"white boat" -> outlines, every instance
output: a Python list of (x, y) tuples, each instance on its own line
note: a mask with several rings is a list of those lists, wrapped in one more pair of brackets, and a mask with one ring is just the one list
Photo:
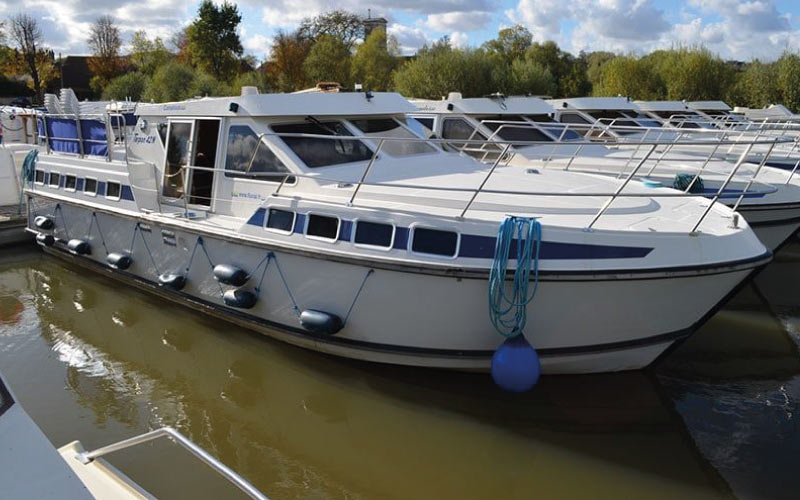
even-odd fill
[[(579, 123), (588, 122), (590, 136), (613, 142), (615, 149), (582, 149), (579, 154), (588, 157), (586, 161), (569, 158), (551, 162), (552, 166), (562, 165), (574, 170), (621, 175), (619, 165), (598, 162), (594, 155), (637, 158), (653, 148), (651, 157), (641, 170), (644, 178), (671, 186), (677, 175), (690, 176), (699, 175), (703, 182), (701, 194), (719, 199), (739, 212), (747, 219), (765, 245), (774, 250), (786, 242), (800, 227), (800, 181), (794, 169), (777, 168), (770, 165), (773, 150), (794, 143), (791, 139), (743, 132), (730, 133), (719, 129), (684, 109), (679, 115), (671, 107), (667, 111), (673, 119), (682, 118), (680, 128), (662, 127), (658, 120), (662, 116), (648, 113), (639, 105), (624, 98), (576, 98), (547, 101), (555, 108), (555, 119), (572, 127), (587, 127)], [(648, 144), (650, 140), (671, 142), (667, 147)], [(624, 164), (628, 169), (635, 161)]]
[(220, 462), (180, 433), (171, 428), (162, 428), (91, 451), (85, 450), (79, 441), (74, 441), (56, 449), (21, 406), (0, 375), (0, 440), (3, 444), (0, 454), (0, 478), (3, 498), (14, 499), (59, 500), (157, 500), (153, 496), (123, 473), (103, 459), (105, 455), (164, 437), (182, 446), (228, 480), (249, 497), (258, 500), (267, 500), (266, 496), (235, 472)]
[[(29, 228), (46, 251), (109, 276), (293, 344), (323, 352), (377, 362), (466, 370), (486, 370), (501, 339), (493, 327), (486, 303), (499, 225), (510, 215), (537, 217), (543, 228), (538, 263), (538, 293), (526, 309), (529, 319), (526, 337), (540, 353), (543, 373), (586, 373), (642, 368), (700, 325), (752, 273), (772, 256), (746, 224), (724, 205), (667, 190), (595, 175), (513, 166), (484, 165), (413, 134), (405, 116), (415, 108), (397, 93), (311, 93), (291, 95), (252, 95), (137, 106), (137, 126), (117, 145), (109, 141), (105, 155), (67, 153), (77, 139), (45, 137), (49, 150), (39, 155), (34, 181), (28, 188)], [(46, 118), (64, 131), (82, 126), (70, 118)]]

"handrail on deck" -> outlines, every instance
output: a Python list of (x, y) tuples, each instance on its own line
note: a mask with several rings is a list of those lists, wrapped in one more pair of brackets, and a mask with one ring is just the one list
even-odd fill
[(182, 446), (207, 465), (224, 477), (252, 499), (261, 500), (269, 500), (267, 496), (262, 493), (240, 475), (231, 469), (172, 427), (164, 427), (142, 434), (90, 451), (79, 453), (75, 458), (85, 465), (102, 456), (165, 437)]

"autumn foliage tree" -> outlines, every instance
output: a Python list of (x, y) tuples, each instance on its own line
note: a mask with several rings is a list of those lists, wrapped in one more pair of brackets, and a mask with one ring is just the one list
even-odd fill
[(37, 20), (28, 14), (21, 13), (11, 17), (8, 21), (8, 29), (11, 41), (16, 50), (11, 59), (10, 63), (13, 73), (26, 74), (31, 78), (31, 86), (39, 103), (43, 102), (43, 87), (49, 81), (57, 77), (58, 73), (53, 60), (53, 54), (43, 46), (43, 35)]

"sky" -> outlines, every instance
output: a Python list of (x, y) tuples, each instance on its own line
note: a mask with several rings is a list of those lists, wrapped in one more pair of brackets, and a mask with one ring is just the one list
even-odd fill
[[(373, 17), (385, 17), (389, 22), (389, 33), (396, 37), (404, 53), (414, 53), (417, 48), (445, 36), (456, 46), (476, 46), (496, 36), (499, 29), (519, 24), (528, 28), (536, 41), (555, 40), (563, 49), (573, 52), (603, 50), (626, 53), (645, 53), (657, 48), (667, 48), (678, 45), (703, 45), (727, 59), (746, 61), (753, 59), (774, 60), (786, 49), (800, 52), (800, 0), (392, 0), (244, 0), (236, 2), (243, 17), (240, 34), (246, 52), (261, 60), (268, 56), (272, 38), (277, 30), (292, 30), (302, 18), (337, 8), (344, 9), (366, 16), (369, 8)], [(92, 21), (104, 14), (112, 15), (121, 28), (126, 44), (137, 29), (166, 39), (189, 23), (196, 13), (199, 2), (181, 0), (0, 0), (0, 19), (22, 11), (37, 18), (43, 29), (47, 45), (63, 55), (88, 54), (86, 39)]]

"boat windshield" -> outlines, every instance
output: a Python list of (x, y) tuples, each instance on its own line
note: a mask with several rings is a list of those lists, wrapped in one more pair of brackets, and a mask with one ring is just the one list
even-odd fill
[[(486, 116), (476, 117), (485, 127), (494, 132), (496, 136), (506, 141), (541, 142), (550, 142), (553, 140), (533, 124), (525, 120), (522, 116), (516, 115), (494, 115)], [(525, 146), (525, 144), (519, 144), (519, 146)]]
[(644, 127), (653, 128), (659, 128), (663, 125), (658, 121), (653, 119), (643, 113), (632, 111), (623, 113), (626, 115), (636, 120), (637, 123)]
[(402, 125), (401, 122), (393, 118), (368, 118), (366, 119), (348, 119), (352, 124), (366, 136), (371, 137), (386, 137), (402, 139), (410, 139), (409, 141), (395, 140), (390, 140), (384, 141), (381, 150), (392, 156), (404, 156), (421, 154), (434, 152), (435, 148), (429, 144), (418, 139), (422, 136), (417, 136)]
[[(282, 136), (277, 136), (291, 149), (294, 154), (310, 168), (316, 168), (341, 164), (370, 160), (373, 153), (369, 147), (361, 141), (352, 139), (344, 140), (334, 140), (315, 137), (308, 137)], [(327, 121), (323, 122), (309, 117), (308, 122), (277, 125), (271, 127), (276, 134), (303, 134), (337, 136), (353, 136), (341, 121)]]
[(528, 115), (527, 118), (536, 123), (542, 128), (546, 130), (558, 140), (567, 141), (582, 140), (582, 135), (560, 123), (554, 120), (551, 116), (544, 114), (540, 114), (538, 115)]

